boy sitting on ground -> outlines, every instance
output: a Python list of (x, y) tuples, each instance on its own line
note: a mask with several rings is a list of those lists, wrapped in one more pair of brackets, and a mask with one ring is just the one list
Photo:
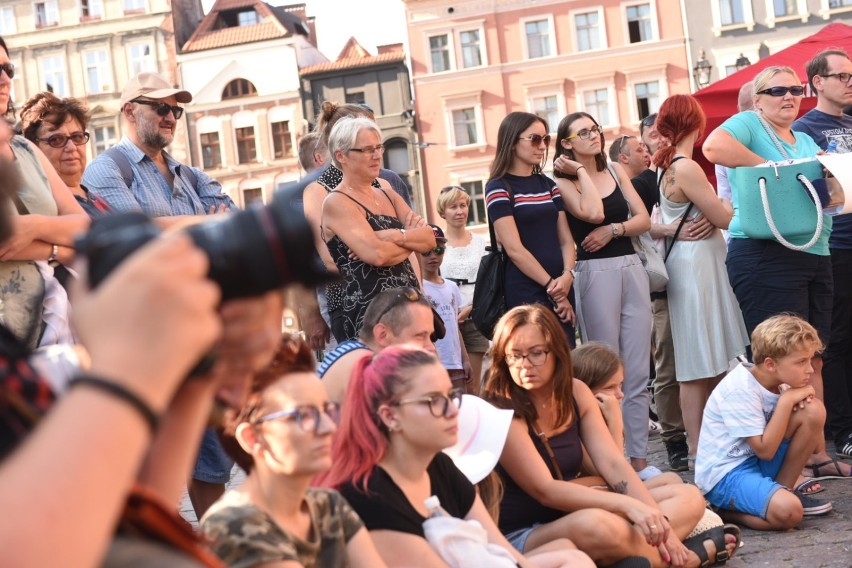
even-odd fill
[(789, 490), (822, 436), (826, 413), (823, 405), (816, 397), (810, 382), (813, 371), (810, 360), (823, 346), (815, 329), (805, 321), (794, 315), (778, 315), (764, 321), (755, 328), (751, 340), (754, 364), (740, 364), (723, 379), (710, 395), (704, 412), (695, 470), (695, 481), (708, 501), (719, 510), (726, 521), (741, 524), (757, 530), (785, 530), (796, 526), (804, 515), (821, 515), (831, 511), (831, 504)]

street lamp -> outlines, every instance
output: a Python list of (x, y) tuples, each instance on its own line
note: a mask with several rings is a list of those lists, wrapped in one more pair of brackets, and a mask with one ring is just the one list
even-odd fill
[(712, 66), (706, 58), (704, 49), (702, 49), (699, 54), (699, 58), (693, 69), (693, 74), (695, 81), (699, 88), (703, 88), (710, 84), (710, 79)]
[(735, 67), (737, 71), (741, 71), (743, 69), (747, 67), (751, 64), (750, 60), (741, 53), (739, 57), (735, 62)]

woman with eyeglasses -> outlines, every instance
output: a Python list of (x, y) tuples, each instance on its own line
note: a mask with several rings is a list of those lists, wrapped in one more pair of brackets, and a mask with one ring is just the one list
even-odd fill
[(228, 566), (243, 568), (266, 566), (379, 567), (384, 565), (360, 519), (337, 491), (310, 487), (313, 478), (331, 467), (332, 437), (337, 428), (340, 406), (328, 400), (324, 386), (314, 373), (315, 362), (309, 346), (300, 339), (285, 335), (273, 362), (254, 378), (248, 398), (239, 410), (229, 411), (221, 438), (225, 449), (247, 473), (246, 481), (238, 488), (228, 492), (208, 510), (200, 522), (202, 532), (211, 542), (211, 548)]
[[(0, 248), (0, 320), (24, 343), (31, 348), (58, 343), (73, 342), (65, 316), (45, 309), (45, 298), (56, 299), (58, 305), (67, 305), (64, 290), (59, 290), (50, 262), (69, 263), (74, 257), (74, 237), (88, 228), (90, 220), (42, 151), (23, 136), (16, 135), (7, 141), (0, 141), (0, 156), (14, 163), (21, 182), (12, 204), (13, 218), (13, 234)], [(5, 42), (0, 38), (0, 114), (10, 121), (14, 116), (14, 107), (10, 98), (11, 82), (17, 70), (11, 63)]]
[(513, 555), (521, 566), (591, 566), (587, 558), (563, 540), (525, 558), (511, 547), (498, 530), (473, 486), (442, 450), (454, 445), (457, 439), (459, 410), (464, 389), (453, 387), (446, 371), (433, 354), (405, 346), (387, 347), (375, 356), (366, 356), (355, 366), (344, 406), (340, 429), (333, 443), (334, 466), (321, 480), (321, 484), (338, 489), (361, 517), (387, 566), (428, 567), (447, 566), (425, 538), (423, 524), (429, 515), (424, 502), (431, 495), (437, 496), (443, 509), (451, 516), (479, 522), (487, 532), (489, 542), (503, 547)]
[(101, 198), (89, 192), (81, 183), (87, 160), (87, 146), (90, 136), (86, 129), (90, 118), (87, 108), (81, 100), (73, 98), (60, 99), (50, 92), (45, 91), (37, 94), (24, 103), (21, 110), (21, 120), (23, 135), (41, 149), (67, 187), (84, 210), (92, 219), (111, 211), (109, 205)]
[[(626, 435), (626, 452), (635, 471), (642, 472), (647, 466), (648, 416), (650, 400), (647, 388), (650, 365), (651, 306), (648, 277), (630, 239), (650, 229), (650, 216), (621, 164), (608, 164), (604, 150), (605, 140), (602, 128), (592, 116), (583, 112), (575, 112), (563, 118), (557, 129), (556, 157), (565, 156), (580, 163), (591, 179), (594, 191), (602, 199), (604, 215), (601, 221), (589, 222), (568, 212), (568, 223), (578, 244), (575, 288), (578, 325), (583, 340), (603, 342), (618, 350), (625, 363), (625, 376), (623, 409)], [(566, 175), (569, 181), (576, 176)]]
[[(481, 379), (483, 358), (489, 347), (488, 339), (478, 330), (470, 317), (477, 274), (482, 256), (486, 254), (486, 242), (483, 237), (467, 229), (470, 211), (471, 199), (466, 190), (460, 186), (445, 186), (440, 192), (436, 205), (438, 215), (446, 221), (445, 235), (447, 240), (441, 272), (441, 276), (455, 282), (461, 294), (461, 309), (458, 316), (459, 325), (464, 345), (470, 361), (472, 387), (478, 391)], [(484, 211), (480, 211), (477, 218), (484, 220)]]
[[(551, 311), (539, 305), (519, 306), (506, 313), (497, 325), (492, 350), (492, 360), (483, 385), (483, 396), (498, 407), (514, 409), (515, 415), (496, 470), (503, 481), (504, 493), (500, 508), (500, 529), (520, 552), (541, 546), (557, 538), (570, 538), (600, 566), (609, 566), (631, 556), (643, 556), (654, 566), (698, 566), (703, 561), (735, 551), (737, 537), (702, 532), (684, 541), (702, 517), (705, 502), (697, 488), (685, 484), (660, 487), (651, 494), (628, 463), (604, 422), (597, 400), (585, 384), (573, 378), (570, 349), (561, 332), (561, 326)], [(583, 465), (584, 448), (599, 477), (576, 479)]]
[[(791, 250), (775, 240), (750, 238), (743, 232), (739, 201), (743, 192), (758, 192), (758, 187), (741, 187), (736, 173), (733, 169), (730, 180), (734, 213), (729, 226), (729, 241), (726, 263), (729, 280), (739, 304), (749, 336), (758, 324), (772, 315), (789, 312), (800, 315), (816, 328), (825, 344), (829, 341), (834, 283), (828, 242), (832, 226), (832, 217), (823, 214), (823, 230), (815, 244), (804, 250)], [(754, 79), (753, 110), (737, 113), (708, 135), (703, 147), (704, 154), (711, 162), (730, 168), (756, 166), (768, 161), (813, 157), (821, 150), (810, 136), (792, 129), (792, 123), (796, 120), (805, 88), (792, 68), (774, 65), (761, 71)], [(825, 452), (824, 440), (804, 470), (803, 475), (814, 477), (829, 475), (848, 477), (852, 474), (851, 466), (833, 459)], [(812, 361), (814, 372), (811, 380), (819, 399), (823, 399), (822, 376), (822, 357), (818, 354)]]
[(329, 252), (345, 282), (340, 309), (330, 310), (332, 331), (339, 342), (357, 337), (363, 324), (363, 317), (369, 302), (382, 290), (404, 286), (420, 287), (409, 257), (414, 252), (428, 252), (436, 247), (434, 231), (404, 203), (402, 198), (382, 182), (377, 189), (373, 184), (381, 168), (384, 149), (380, 130), (373, 120), (361, 117), (340, 119), (329, 134), (329, 150), (333, 164), (343, 173), (340, 183), (323, 201), (321, 233)]
[(497, 152), (491, 164), (485, 196), (489, 222), (493, 224), (496, 236), (509, 259), (505, 273), (505, 299), (508, 307), (531, 303), (538, 303), (552, 307), (561, 322), (568, 341), (574, 344), (574, 309), (569, 298), (574, 280), (575, 243), (565, 217), (565, 202), (558, 186), (549, 178), (542, 174), (542, 166), (546, 163), (550, 140), (546, 121), (534, 114), (525, 112), (511, 112), (502, 122), (498, 130)]

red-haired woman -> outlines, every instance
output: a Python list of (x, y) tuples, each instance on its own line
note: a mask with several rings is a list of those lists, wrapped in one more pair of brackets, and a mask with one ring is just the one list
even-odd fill
[(725, 265), (726, 245), (720, 229), (726, 229), (733, 215), (731, 204), (725, 199), (720, 200), (701, 168), (692, 158), (695, 143), (701, 138), (706, 121), (704, 113), (696, 100), (691, 95), (674, 95), (665, 100), (658, 113), (656, 128), (660, 134), (671, 141), (671, 146), (660, 149), (652, 158), (658, 169), (661, 209), (665, 223), (672, 223), (687, 214), (687, 224), (703, 216), (718, 228), (709, 238), (696, 241), (674, 241), (666, 264), (669, 276), (667, 291), (675, 354), (676, 369), (690, 458), (696, 454), (704, 407), (712, 389), (728, 368), (729, 361), (745, 352), (748, 339), (742, 315), (729, 281)]
[(439, 555), (426, 541), (422, 525), (429, 514), (423, 502), (432, 495), (438, 496), (442, 507), (452, 516), (477, 521), (485, 528), (489, 541), (511, 552), (521, 566), (554, 566), (593, 567), (590, 559), (563, 539), (549, 545), (526, 559), (506, 541), (489, 515), (473, 486), (442, 450), (456, 444), (462, 389), (453, 389), (448, 373), (433, 354), (408, 347), (396, 346), (360, 360), (353, 372), (339, 432), (334, 441), (333, 451), (335, 466), (323, 480), (324, 484), (338, 488), (365, 523), (384, 561), (390, 566), (426, 567), (445, 566)]
[(312, 478), (331, 467), (331, 443), (339, 412), (338, 404), (329, 401), (324, 386), (314, 373), (315, 363), (310, 349), (304, 341), (285, 337), (273, 362), (266, 370), (255, 376), (250, 395), (240, 410), (227, 418), (222, 445), (248, 474), (243, 486), (227, 493), (209, 509), (201, 521), (202, 530), (211, 541), (211, 547), (229, 566), (244, 568), (263, 566), (379, 567), (384, 565), (359, 517), (340, 495), (332, 490), (309, 488)]

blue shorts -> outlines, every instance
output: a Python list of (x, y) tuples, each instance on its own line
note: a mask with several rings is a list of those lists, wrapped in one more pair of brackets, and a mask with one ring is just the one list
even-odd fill
[(541, 523), (534, 523), (532, 526), (519, 529), (512, 531), (505, 535), (506, 538), (513, 547), (520, 552), (524, 554), (525, 550), (526, 542), (529, 536), (537, 527), (541, 526)]
[(207, 428), (204, 433), (193, 473), (192, 479), (204, 482), (219, 484), (226, 484), (230, 479), (230, 475), (234, 462), (222, 448), (215, 430)]
[(766, 519), (769, 503), (776, 491), (784, 487), (774, 481), (786, 456), (790, 441), (785, 438), (780, 445), (776, 453), (770, 461), (764, 461), (753, 455), (725, 475), (704, 497), (713, 505), (726, 510), (736, 511)]

